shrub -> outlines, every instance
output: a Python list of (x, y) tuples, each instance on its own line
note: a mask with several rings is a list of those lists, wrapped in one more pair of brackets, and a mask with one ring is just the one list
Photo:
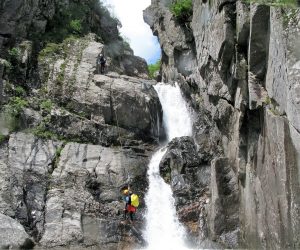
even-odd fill
[(21, 97), (26, 95), (26, 92), (23, 87), (19, 86), (18, 86), (15, 88), (15, 92), (16, 96)]
[(24, 108), (28, 106), (28, 102), (25, 100), (19, 97), (15, 97), (11, 99), (8, 105), (8, 109), (11, 114), (15, 116), (19, 116), (20, 113), (23, 109)]
[(55, 43), (48, 43), (44, 49), (40, 51), (39, 56), (41, 58), (43, 58), (47, 56), (55, 54), (59, 54), (60, 50), (60, 45)]
[(296, 8), (297, 6), (297, 1), (295, 0), (249, 0), (246, 2), (250, 2), (262, 4), (274, 6), (285, 7), (291, 7)]
[(82, 24), (81, 20), (77, 19), (73, 20), (71, 20), (69, 25), (72, 33), (79, 34), (83, 33), (82, 32)]
[(8, 49), (8, 53), (9, 55), (11, 60), (18, 60), (18, 59), (20, 55), (20, 49), (18, 48), (14, 48), (16, 47), (13, 48), (9, 50)]
[(36, 128), (32, 130), (32, 133), (36, 136), (43, 139), (47, 139), (56, 140), (58, 139), (58, 135), (50, 131), (45, 129), (45, 128), (40, 127), (36, 127)]
[(0, 133), (0, 144), (6, 140), (7, 140), (8, 136), (6, 135), (2, 135), (4, 134)]
[(148, 69), (150, 78), (153, 79), (155, 76), (155, 72), (158, 72), (160, 70), (161, 62), (159, 59), (155, 64), (152, 64), (148, 65)]
[(192, 15), (193, 13), (193, 7), (192, 0), (175, 0), (175, 1), (171, 6), (170, 8), (173, 15), (181, 22), (187, 22)]
[(20, 116), (21, 112), (24, 108), (28, 106), (28, 102), (25, 100), (19, 97), (14, 97), (9, 100), (9, 103), (4, 106), (3, 112), (7, 126), (9, 132), (16, 131), (19, 129), (20, 125)]
[(53, 102), (52, 104), (51, 100), (48, 99), (48, 100), (41, 101), (43, 102), (40, 104), (41, 109), (45, 110), (49, 112), (50, 112), (53, 106)]

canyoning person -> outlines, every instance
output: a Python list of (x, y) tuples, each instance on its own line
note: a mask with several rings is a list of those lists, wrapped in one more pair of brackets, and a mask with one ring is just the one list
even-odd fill
[(134, 219), (134, 215), (136, 212), (137, 208), (139, 204), (138, 196), (137, 195), (132, 193), (129, 189), (125, 189), (121, 192), (123, 193), (123, 198), (125, 202), (124, 215), (125, 220), (127, 220), (128, 214), (129, 216), (130, 222), (132, 223)]
[[(104, 74), (104, 72), (106, 64), (106, 59), (105, 59), (103, 54), (101, 53), (100, 53), (97, 58), (97, 63), (98, 73), (103, 74)], [(100, 71), (99, 69), (100, 67)]]

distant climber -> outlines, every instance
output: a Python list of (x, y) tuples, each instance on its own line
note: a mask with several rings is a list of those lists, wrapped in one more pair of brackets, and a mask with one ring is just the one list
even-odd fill
[(106, 65), (106, 59), (105, 59), (103, 54), (100, 53), (97, 58), (97, 73), (104, 74), (105, 69)]
[(124, 189), (122, 192), (124, 196), (125, 205), (124, 212), (124, 217), (126, 221), (129, 213), (130, 222), (132, 223), (134, 219), (134, 213), (136, 213), (137, 208), (139, 204), (139, 200), (137, 195), (132, 193), (129, 189)]

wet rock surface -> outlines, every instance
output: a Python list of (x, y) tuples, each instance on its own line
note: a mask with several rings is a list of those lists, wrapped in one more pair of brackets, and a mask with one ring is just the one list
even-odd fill
[[(162, 112), (160, 103), (153, 86), (157, 82), (149, 80), (147, 64), (144, 59), (134, 56), (132, 49), (125, 43), (118, 30), (119, 21), (111, 16), (106, 8), (97, 0), (77, 1), (37, 1), (33, 3), (17, 1), (1, 1), (0, 8), (0, 172), (0, 221), (3, 225), (0, 240), (0, 248), (30, 248), (43, 249), (47, 248), (62, 249), (74, 248), (105, 249), (130, 249), (134, 247), (145, 247), (145, 242), (141, 234), (144, 225), (143, 212), (145, 205), (143, 199), (147, 187), (146, 172), (149, 157), (157, 145), (162, 121)], [(134, 226), (124, 221), (124, 203), (120, 191), (124, 185), (128, 185), (140, 196), (140, 205)], [(97, 58), (100, 53), (105, 54), (106, 66), (104, 74), (100, 74)], [(80, 30), (74, 31), (74, 22), (80, 23)], [(10, 237), (13, 231), (16, 237)]]
[[(294, 194), (300, 185), (299, 175), (291, 174), (299, 171), (299, 150), (297, 122), (298, 118), (297, 97), (299, 51), (296, 47), (299, 39), (299, 10), (255, 4), (248, 4), (241, 1), (193, 1), (193, 16), (185, 22), (179, 22), (170, 12), (170, 1), (152, 1), (151, 5), (144, 13), (144, 19), (150, 26), (154, 35), (158, 36), (162, 49), (162, 78), (169, 82), (177, 81), (194, 111), (194, 135), (197, 146), (197, 159), (192, 160), (209, 166), (210, 180), (208, 192), (199, 197), (198, 203), (191, 197), (187, 198), (186, 203), (192, 202), (181, 214), (181, 218), (195, 207), (194, 220), (202, 228), (195, 235), (201, 243), (208, 239), (218, 242), (224, 247), (235, 248), (241, 247), (258, 248), (299, 248), (299, 238), (294, 231), (299, 225), (298, 213), (299, 201)], [(178, 183), (186, 184), (182, 174), (179, 174), (186, 162), (179, 157), (179, 152), (169, 151), (161, 168), (163, 176), (171, 183), (172, 172), (177, 174)], [(194, 59), (188, 61), (195, 64), (190, 71), (182, 71), (183, 60), (178, 60), (178, 50), (182, 51), (187, 47)], [(180, 201), (181, 195), (173, 184), (176, 198)], [(191, 220), (185, 220), (186, 227), (191, 228)], [(193, 180), (189, 186), (194, 187), (199, 180)], [(202, 201), (207, 200), (207, 204), (198, 209)], [(188, 151), (194, 154), (190, 147)]]
[[(143, 227), (144, 195), (147, 189), (146, 167), (161, 134), (162, 110), (152, 81), (148, 79), (147, 65), (143, 59), (134, 56), (132, 50), (123, 44), (118, 32), (118, 23), (90, 8), (82, 21), (89, 29), (78, 37), (63, 37), (55, 43), (50, 42), (42, 35), (53, 30), (57, 15), (79, 1), (1, 1), (0, 8), (0, 133), (0, 248), (25, 248), (84, 249), (124, 249), (141, 248), (146, 245), (141, 235)], [(144, 12), (144, 18), (159, 39), (162, 48), (161, 79), (166, 82), (177, 81), (193, 112), (193, 137), (176, 138), (169, 143), (167, 151), (160, 165), (161, 175), (173, 188), (179, 219), (187, 228), (191, 245), (204, 248), (248, 248), (299, 249), (300, 166), (299, 73), (299, 10), (235, 1), (193, 1), (193, 15), (182, 23), (174, 17), (170, 10), (171, 1), (154, 0)], [(121, 187), (128, 184), (139, 194), (141, 201), (134, 226), (122, 221), (124, 205), (119, 191)], [(104, 53), (107, 58), (107, 67), (104, 75), (100, 75), (96, 60), (99, 53)], [(84, 6), (92, 6), (93, 0), (81, 2)]]

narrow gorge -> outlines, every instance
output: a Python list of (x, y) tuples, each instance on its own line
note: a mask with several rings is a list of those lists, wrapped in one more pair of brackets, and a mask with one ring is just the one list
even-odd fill
[[(258, 249), (300, 249), (300, 31), (300, 10), (295, 6), (267, 2), (230, 0), (193, 0), (189, 15), (179, 19), (172, 10), (173, 0), (151, 0), (151, 4), (143, 13), (144, 20), (158, 39), (161, 47), (161, 64), (155, 80), (150, 78), (146, 61), (136, 55), (119, 33), (121, 24), (117, 18), (113, 17), (103, 3), (97, 0), (39, 0), (35, 1), (13, 0), (0, 0), (0, 249), (218, 249), (233, 248)], [(140, 201), (134, 224), (124, 223), (123, 213), (124, 203), (119, 189), (127, 185), (139, 195)], [(97, 56), (102, 53), (107, 58), (107, 67), (104, 74), (99, 74)]]

